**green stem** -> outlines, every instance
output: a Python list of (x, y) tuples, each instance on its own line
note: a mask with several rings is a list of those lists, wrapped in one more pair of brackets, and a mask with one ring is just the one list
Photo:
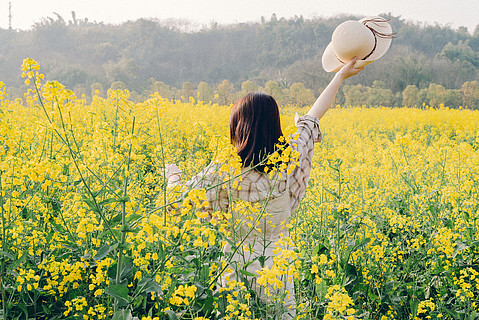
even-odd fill
[[(108, 221), (101, 210), (99, 205), (96, 200), (96, 197), (91, 190), (82, 173), (77, 162), (77, 154), (72, 148), (67, 135), (65, 135), (65, 138), (60, 134), (56, 128), (52, 128), (56, 134), (68, 149), (73, 162), (80, 176), (81, 180), (83, 184), (86, 188), (90, 196), (94, 203), (95, 207), (95, 212), (97, 212), (107, 227), (111, 235), (117, 243), (118, 240), (115, 235)], [(39, 88), (37, 86), (36, 81), (33, 81), (35, 86), (36, 93), (40, 104), (46, 116), (49, 123), (53, 125), (53, 123), (46, 110), (42, 99), (39, 92)], [(66, 132), (66, 128), (63, 119), (60, 106), (58, 104), (58, 108), (60, 113), (60, 118), (62, 125), (64, 131)]]
[(53, 140), (54, 134), (55, 133), (51, 132), (50, 143), (50, 159), (52, 159), (53, 155)]
[(342, 198), (341, 191), (342, 184), (341, 177), (342, 179), (341, 174), (340, 167), (338, 167), (338, 205), (342, 204), (341, 203)]
[[(83, 184), (86, 188), (88, 192), (88, 193), (93, 201), (95, 206), (95, 210), (100, 216), (104, 222), (115, 241), (118, 241), (109, 223), (96, 200), (96, 197), (91, 190), (82, 173), (77, 162), (74, 151), (73, 151), (69, 142), (68, 137), (66, 137), (66, 141), (62, 139), (66, 144), (70, 152), (71, 157), (76, 168), (79, 174)], [(55, 130), (59, 136), (60, 135), (56, 130), (55, 128)], [(62, 125), (64, 125), (63, 120), (62, 121)]]
[(340, 227), (342, 216), (341, 207), (340, 209), (341, 201), (341, 170), (339, 165), (337, 169), (338, 175), (338, 203), (337, 216), (336, 223), (337, 221), (336, 228), (336, 262), (337, 270), (339, 270), (340, 258), (341, 257), (340, 252), (340, 242), (339, 244), (340, 236)]
[[(116, 285), (120, 284), (121, 278), (120, 280), (123, 258), (123, 253), (126, 236), (126, 234), (128, 231), (128, 226), (126, 220), (126, 204), (129, 175), (130, 163), (131, 156), (132, 144), (130, 140), (128, 157), (126, 166), (126, 170), (124, 170), (123, 177), (123, 190), (121, 206), (122, 208), (122, 222), (121, 229), (120, 244), (118, 247), (118, 260), (116, 274)], [(131, 134), (133, 135), (134, 131), (135, 121), (135, 117), (133, 117), (132, 131)], [(118, 301), (115, 301), (114, 310), (116, 312), (118, 308)]]
[(418, 186), (412, 183), (405, 175), (401, 173), (390, 151), (389, 150), (389, 154), (391, 158), (393, 165), (400, 176), (406, 184), (408, 186), (414, 191), (415, 194), (418, 189)]
[[(166, 179), (165, 164), (165, 155), (163, 146), (163, 142), (161, 132), (161, 127), (159, 119), (159, 112), (157, 109), (157, 118), (159, 137), (160, 141), (161, 155), (162, 168), (163, 168), (165, 177)], [(167, 183), (165, 183), (163, 189), (163, 199), (165, 204), (166, 204), (167, 200)], [(167, 209), (166, 205), (163, 211), (163, 224), (166, 224)]]
[(118, 124), (118, 115), (119, 103), (118, 99), (115, 99), (116, 101), (115, 116), (114, 121), (114, 125), (113, 142), (113, 154), (115, 154), (116, 150), (116, 140)]
[[(5, 222), (6, 224), (4, 213), (4, 202), (2, 184), (2, 173), (0, 170), (0, 211), (2, 222), (2, 247), (1, 251), (4, 252), (6, 245), (6, 233)], [(7, 313), (6, 300), (4, 288), (3, 279), (5, 279), (5, 254), (1, 259), (0, 282), (0, 287), (2, 300), (3, 319), (7, 319)]]

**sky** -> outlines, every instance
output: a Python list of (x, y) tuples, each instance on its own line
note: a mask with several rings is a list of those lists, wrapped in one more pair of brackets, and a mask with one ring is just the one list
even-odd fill
[(77, 18), (86, 18), (90, 21), (118, 24), (130, 20), (135, 20), (140, 18), (175, 19), (186, 19), (201, 25), (207, 25), (213, 22), (224, 24), (259, 21), (262, 16), (269, 20), (274, 12), (278, 18), (284, 17), (288, 18), (301, 15), (305, 18), (322, 17), (326, 18), (345, 13), (360, 16), (371, 16), (383, 13), (390, 13), (394, 16), (399, 16), (405, 20), (432, 25), (437, 23), (441, 25), (448, 25), (455, 29), (461, 26), (467, 27), (471, 34), (479, 23), (479, 0), (322, 0), (172, 0), (168, 1), (158, 0), (0, 0), (0, 28), (8, 28), (9, 1), (12, 6), (12, 28), (25, 30), (46, 17), (55, 17), (54, 12), (58, 13), (66, 20), (71, 19), (71, 11), (75, 11)]

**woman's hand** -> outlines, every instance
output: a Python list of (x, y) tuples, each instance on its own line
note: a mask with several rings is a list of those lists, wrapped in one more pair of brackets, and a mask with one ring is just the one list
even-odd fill
[(357, 57), (354, 57), (354, 58), (340, 69), (337, 74), (340, 79), (343, 80), (357, 74), (358, 73), (364, 69), (364, 67), (360, 67), (360, 68), (355, 67), (355, 62), (357, 61)]
[(357, 68), (354, 66), (357, 59), (357, 56), (348, 63), (341, 68), (335, 75), (333, 79), (325, 89), (313, 105), (307, 114), (315, 117), (319, 119), (325, 114), (333, 102), (341, 84), (343, 80), (352, 76), (360, 72), (364, 67)]
[(181, 179), (182, 173), (180, 169), (178, 168), (176, 164), (166, 164), (164, 170), (164, 175), (168, 182), (168, 186), (173, 186), (177, 184), (178, 184)]

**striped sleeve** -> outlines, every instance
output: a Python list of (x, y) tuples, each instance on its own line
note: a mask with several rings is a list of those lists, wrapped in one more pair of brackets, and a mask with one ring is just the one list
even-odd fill
[(289, 174), (289, 182), (291, 205), (291, 213), (295, 212), (305, 192), (310, 176), (313, 153), (314, 149), (314, 143), (322, 141), (322, 136), (319, 125), (319, 120), (315, 117), (307, 115), (300, 117), (296, 115), (295, 122), (296, 127), (298, 128), (296, 134), (294, 134), (291, 140), (291, 144), (292, 148), (300, 153), (299, 160), (299, 165)]
[(205, 169), (195, 176), (190, 179), (186, 184), (187, 189), (206, 189), (206, 195), (209, 204), (207, 210), (210, 212), (212, 212), (220, 210), (226, 212), (228, 211), (229, 201), (228, 192), (222, 187), (222, 183), (224, 176), (220, 175), (219, 172), (220, 164), (212, 162)]

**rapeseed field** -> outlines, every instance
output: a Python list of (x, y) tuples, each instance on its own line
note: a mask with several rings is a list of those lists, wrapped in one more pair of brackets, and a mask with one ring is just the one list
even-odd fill
[[(29, 88), (24, 100), (9, 101), (0, 82), (0, 246), (1, 316), (6, 319), (211, 319), (281, 319), (284, 296), (295, 294), (297, 319), (476, 319), (479, 315), (479, 112), (470, 110), (348, 107), (338, 106), (331, 109), (321, 121), (323, 142), (316, 145), (310, 183), (298, 211), (282, 228), (289, 229), (290, 236), (279, 240), (273, 265), (254, 275), (231, 262), (232, 252), (224, 250), (227, 245), (235, 252), (249, 252), (241, 240), (231, 241), (231, 236), (241, 225), (261, 234), (262, 208), (250, 203), (236, 204), (244, 219), (234, 220), (231, 212), (207, 212), (206, 191), (179, 186), (167, 188), (164, 176), (165, 164), (176, 163), (183, 172), (185, 182), (213, 161), (219, 162), (225, 188), (236, 188), (241, 178), (238, 161), (228, 139), (229, 106), (165, 100), (156, 93), (140, 104), (130, 101), (128, 91), (110, 90), (107, 99), (95, 96), (91, 102), (78, 98), (58, 82), (46, 82), (34, 60), (26, 59), (21, 70)], [(294, 114), (308, 111), (284, 105), (281, 109), (284, 133), (294, 134)], [(273, 177), (288, 169), (280, 166), (294, 156), (284, 148), (275, 155), (277, 165), (269, 174)], [(268, 297), (267, 304), (255, 297), (254, 285), (261, 286)], [(295, 293), (283, 290), (284, 279), (294, 280)]]

